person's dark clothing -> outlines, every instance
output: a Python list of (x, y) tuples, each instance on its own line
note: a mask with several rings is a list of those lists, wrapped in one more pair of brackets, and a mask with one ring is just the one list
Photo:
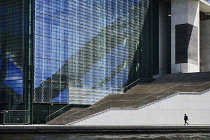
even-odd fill
[(184, 120), (187, 121), (188, 120), (188, 116), (184, 116)]
[(188, 116), (186, 114), (184, 117), (185, 124), (184, 125), (188, 124), (189, 125), (188, 121), (187, 123), (188, 119)]

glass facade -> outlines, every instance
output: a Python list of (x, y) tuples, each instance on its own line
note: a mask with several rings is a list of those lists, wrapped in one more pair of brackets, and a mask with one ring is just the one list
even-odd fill
[(123, 92), (123, 88), (127, 82), (130, 68), (136, 51), (139, 45), (139, 38), (143, 28), (144, 22), (149, 6), (149, 0), (70, 0), (48, 0), (44, 1), (40, 0), (35, 0), (34, 47), (34, 92), (33, 96), (34, 102), (45, 103), (54, 102), (58, 103), (81, 104), (92, 104), (101, 99), (109, 94), (119, 94)]
[[(151, 0), (0, 0), (0, 101), (0, 110), (28, 110), (29, 118), (30, 122), (41, 120), (44, 122), (46, 116), (57, 110), (67, 104), (84, 106), (93, 104), (99, 100), (110, 94), (120, 94), (124, 93), (125, 87), (140, 78), (138, 82), (151, 82), (152, 76), (158, 72), (158, 2)], [(2, 119), (1, 113), (0, 119)]]
[(11, 0), (6, 1), (0, 0), (0, 101), (1, 105), (0, 106), (0, 110), (3, 109), (15, 109), (16, 107), (15, 103), (16, 104), (23, 102), (23, 84), (24, 76), (23, 71), (25, 62), (23, 58), (24, 58), (24, 6), (24, 2), (21, 0), (15, 0), (11, 1)]

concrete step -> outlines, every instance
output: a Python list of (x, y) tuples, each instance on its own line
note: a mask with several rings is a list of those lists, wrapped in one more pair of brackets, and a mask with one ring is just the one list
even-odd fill
[(100, 101), (86, 109), (79, 111), (63, 115), (63, 123), (67, 124), (72, 123), (91, 116), (101, 112), (106, 111), (112, 108), (124, 109), (129, 108), (137, 108), (145, 106), (152, 103), (163, 99), (173, 95), (174, 94), (180, 92), (191, 92), (189, 93), (197, 92), (201, 93), (203, 91), (210, 89), (210, 73), (189, 73), (187, 74), (176, 74), (166, 75), (160, 78), (149, 84), (144, 84), (138, 85), (129, 90), (124, 94), (112, 95), (110, 95), (106, 97)]
[(47, 124), (52, 125), (58, 125), (63, 124), (63, 117), (67, 115), (67, 116), (71, 114), (75, 113), (84, 109), (85, 108), (73, 108), (68, 111), (55, 118), (47, 123)]

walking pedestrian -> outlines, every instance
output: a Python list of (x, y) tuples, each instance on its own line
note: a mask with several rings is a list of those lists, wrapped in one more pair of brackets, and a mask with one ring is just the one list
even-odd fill
[(187, 123), (188, 119), (188, 117), (185, 113), (184, 115), (184, 119), (185, 123), (184, 125), (187, 125), (185, 124), (189, 125), (188, 121)]

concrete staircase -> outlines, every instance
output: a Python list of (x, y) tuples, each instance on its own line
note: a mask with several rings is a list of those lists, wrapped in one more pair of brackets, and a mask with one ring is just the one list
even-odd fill
[(66, 118), (63, 116), (69, 116), (67, 115), (73, 114), (79, 111), (84, 110), (84, 108), (73, 108), (68, 111), (64, 113), (52, 120), (47, 123), (47, 124), (52, 125), (56, 125), (63, 124), (63, 118)]
[(70, 124), (102, 112), (112, 108), (131, 109), (139, 108), (171, 96), (176, 93), (181, 92), (192, 92), (190, 93), (197, 92), (195, 93), (206, 91), (204, 90), (210, 89), (210, 73), (189, 73), (185, 74), (176, 74), (166, 75), (158, 79), (151, 83), (147, 84), (141, 84), (136, 86), (129, 90), (124, 94), (110, 95), (93, 105), (88, 108), (75, 112), (71, 112), (71, 110), (62, 115), (55, 119), (62, 118), (62, 122), (53, 120), (47, 124)]

